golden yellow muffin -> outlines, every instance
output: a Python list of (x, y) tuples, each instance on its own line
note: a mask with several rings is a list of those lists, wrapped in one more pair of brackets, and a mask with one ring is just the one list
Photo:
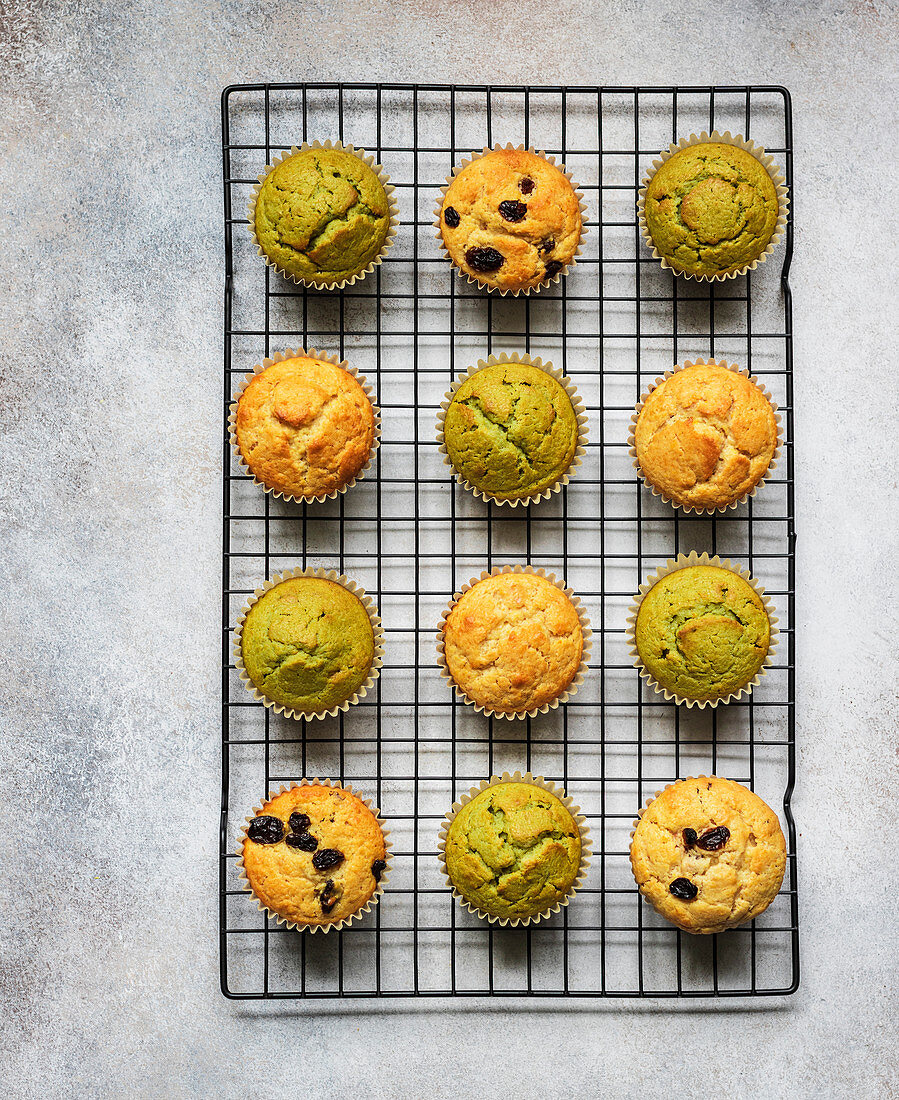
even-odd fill
[(538, 708), (558, 698), (573, 682), (581, 661), (584, 642), (582, 627), (575, 607), (565, 593), (544, 577), (527, 573), (500, 573), (477, 582), (452, 608), (444, 622), (443, 635), (446, 666), (455, 684), (473, 703), (505, 714), (521, 714)]
[(372, 404), (356, 377), (341, 367), (322, 359), (300, 356), (279, 361), (254, 376), (238, 399), (234, 432), (242, 459), (256, 478), (271, 489), (301, 499), (325, 496), (342, 488), (355, 478), (369, 460), (375, 436), (375, 416)]
[(725, 508), (744, 497), (763, 479), (771, 463), (779, 439), (774, 410), (766, 395), (745, 376), (717, 363), (693, 364), (679, 370), (649, 393), (638, 415), (634, 435), (636, 458), (644, 479), (676, 504), (697, 509)]
[(714, 777), (683, 780), (667, 788), (643, 810), (629, 849), (633, 872), (641, 893), (661, 915), (685, 931), (697, 934), (717, 933), (757, 917), (770, 905), (781, 887), (786, 867), (786, 844), (776, 813), (755, 794), (735, 781)]
[(584, 229), (578, 198), (563, 172), (544, 158), (526, 150), (499, 149), (478, 157), (459, 171), (449, 184), (440, 213), (440, 234), (453, 263), (482, 286), (503, 291), (529, 290), (551, 279), (573, 261)]
[(373, 897), (386, 865), (385, 839), (376, 817), (356, 795), (345, 789), (314, 784), (295, 787), (270, 799), (249, 823), (242, 849), (244, 869), (251, 891), (266, 908), (299, 926), (322, 926), (336, 923), (358, 912)]

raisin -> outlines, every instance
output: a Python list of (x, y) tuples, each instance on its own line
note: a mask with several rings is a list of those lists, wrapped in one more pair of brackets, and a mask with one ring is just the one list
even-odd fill
[(519, 190), (524, 194), (529, 194), (533, 192), (535, 188), (535, 184), (534, 180), (528, 177), (523, 177), (519, 183)]
[(711, 829), (707, 831), (698, 839), (697, 843), (700, 848), (709, 851), (716, 851), (724, 847), (730, 836), (729, 830), (723, 826), (719, 826)]
[(465, 255), (466, 261), (471, 268), (478, 272), (490, 272), (498, 270), (504, 264), (504, 256), (495, 249), (488, 247), (470, 248)]
[(376, 882), (379, 882), (382, 874), (386, 867), (386, 861), (382, 859), (377, 859), (372, 863), (371, 868), (372, 874)]
[(697, 831), (691, 828), (687, 828), (683, 830), (683, 835), (685, 846), (689, 848), (697, 844), (698, 836)]
[(542, 241), (538, 247), (538, 251), (541, 253), (547, 253), (552, 251), (555, 246), (555, 242), (554, 238), (547, 238)]
[(284, 836), (284, 827), (282, 821), (276, 817), (267, 815), (261, 815), (254, 818), (249, 825), (247, 832), (248, 838), (258, 844), (271, 844), (278, 843)]
[(318, 846), (318, 840), (306, 831), (290, 834), (284, 839), (288, 846), (308, 852), (315, 852)]
[(289, 827), (292, 832), (299, 833), (307, 832), (310, 824), (310, 819), (308, 815), (298, 812), (294, 812), (289, 815), (288, 823)]
[(504, 220), (511, 222), (517, 222), (523, 219), (527, 212), (527, 205), (517, 200), (505, 200), (499, 203), (498, 210)]
[(343, 853), (336, 849), (330, 848), (325, 848), (316, 852), (312, 860), (314, 867), (320, 871), (325, 871), (339, 864), (345, 858)]
[(547, 263), (545, 277), (547, 278), (551, 278), (561, 271), (563, 264), (558, 261), (552, 260)]
[(332, 910), (338, 899), (338, 895), (333, 880), (329, 879), (325, 885), (319, 896), (322, 911), (326, 914)]
[(672, 881), (669, 886), (669, 892), (677, 898), (684, 900), (692, 900), (697, 896), (698, 890), (695, 885), (685, 878), (680, 877)]
[(459, 227), (460, 221), (460, 217), (457, 211), (452, 207), (450, 206), (445, 208), (444, 213), (444, 221), (447, 226), (451, 228)]

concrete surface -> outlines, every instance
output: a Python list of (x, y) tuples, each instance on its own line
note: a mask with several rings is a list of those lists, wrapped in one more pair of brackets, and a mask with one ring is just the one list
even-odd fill
[[(834, 1097), (898, 1096), (894, 795), (899, 778), (896, 729), (896, 257), (897, 5), (881, 0), (775, 5), (729, 0), (696, 3), (436, 3), (432, 0), (184, 3), (6, 0), (0, 7), (0, 349), (2, 353), (0, 793), (3, 881), (1, 1061), (5, 1096), (266, 1097)], [(646, 1004), (538, 1008), (232, 1005), (218, 994), (215, 892), (218, 788), (218, 690), (220, 274), (218, 93), (228, 82), (293, 76), (568, 83), (783, 82), (793, 90), (796, 121), (796, 175), (803, 180), (794, 265), (800, 622), (798, 782), (804, 981), (799, 993), (781, 1007), (726, 1005), (704, 1011)]]

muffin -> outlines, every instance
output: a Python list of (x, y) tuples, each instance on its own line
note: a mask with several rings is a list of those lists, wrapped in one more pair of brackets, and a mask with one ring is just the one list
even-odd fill
[(704, 701), (725, 698), (749, 685), (765, 662), (771, 639), (770, 621), (762, 599), (748, 582), (732, 570), (713, 565), (695, 565), (670, 572), (658, 579), (644, 596), (637, 612), (634, 634), (636, 652), (646, 670), (656, 682), (679, 699)]
[(243, 869), (249, 888), (264, 909), (298, 927), (322, 927), (335, 925), (357, 914), (374, 897), (387, 865), (385, 838), (376, 816), (358, 796), (343, 787), (313, 783), (293, 787), (269, 799), (248, 823), (241, 848)]
[(711, 934), (734, 927), (760, 915), (771, 903), (781, 887), (786, 867), (786, 844), (777, 816), (761, 798), (737, 782), (715, 777), (682, 780), (664, 789), (642, 812), (629, 849), (633, 873), (641, 893), (658, 913), (681, 929), (694, 934)]
[(516, 292), (531, 290), (563, 273), (577, 253), (584, 228), (579, 199), (565, 173), (548, 160), (530, 151), (500, 147), (475, 158), (455, 173), (448, 186), (438, 211), (441, 239), (454, 265), (484, 288)]
[(751, 153), (737, 145), (715, 142), (702, 142), (684, 147), (664, 161), (648, 182), (645, 193), (644, 216), (647, 229), (655, 248), (675, 272), (708, 277), (723, 276), (745, 268), (764, 254), (775, 230), (779, 215), (779, 202), (777, 189), (766, 167)]
[(347, 487), (369, 462), (376, 436), (376, 413), (360, 381), (348, 370), (324, 359), (302, 354), (275, 362), (252, 377), (238, 398), (233, 423), (234, 439), (241, 458), (254, 477), (267, 488), (299, 500), (322, 499)]
[(442, 856), (447, 876), (456, 892), (478, 913), (502, 920), (527, 920), (556, 908), (569, 896), (579, 875), (582, 849), (579, 827), (571, 813), (556, 796), (540, 786), (519, 782), (499, 782), (486, 788), (459, 809), (448, 827)]
[(519, 717), (553, 703), (569, 690), (580, 668), (584, 649), (584, 631), (577, 609), (567, 594), (551, 580), (536, 573), (506, 571), (480, 579), (457, 599), (446, 615), (442, 633), (443, 656), (446, 672), (467, 700), (496, 714)]
[(564, 387), (552, 374), (530, 363), (505, 361), (487, 364), (464, 379), (453, 394), (442, 418), (443, 444), (450, 463), (463, 480), (489, 498), (510, 502), (537, 497), (560, 482), (571, 466), (580, 442), (578, 416)]
[(638, 410), (633, 440), (636, 463), (645, 481), (673, 503), (700, 511), (726, 508), (746, 497), (767, 474), (778, 444), (778, 427), (771, 401), (747, 376), (716, 362), (697, 363), (678, 369), (649, 393)]
[(376, 647), (373, 624), (369, 612), (358, 595), (336, 580), (314, 575), (300, 575), (280, 581), (263, 593), (249, 609), (240, 629), (240, 657), (247, 679), (263, 698), (298, 715), (321, 715), (348, 702), (354, 702), (373, 669)]
[(262, 180), (251, 216), (256, 241), (265, 257), (281, 272), (305, 283), (325, 286), (341, 283), (362, 273), (380, 255), (390, 229), (390, 204), (383, 182), (361, 156), (342, 148), (305, 147), (280, 160)]

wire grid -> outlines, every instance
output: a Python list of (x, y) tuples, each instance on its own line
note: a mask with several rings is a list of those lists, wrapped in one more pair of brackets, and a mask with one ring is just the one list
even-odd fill
[[(795, 844), (790, 798), (794, 781), (794, 565), (792, 331), (788, 274), (793, 224), (773, 258), (748, 277), (712, 285), (674, 278), (658, 265), (640, 239), (635, 207), (639, 183), (659, 150), (686, 133), (730, 129), (767, 146), (793, 185), (789, 92), (780, 87), (574, 88), (368, 84), (270, 84), (228, 87), (222, 99), (225, 227), (224, 415), (242, 377), (266, 355), (301, 346), (340, 353), (371, 381), (383, 414), (382, 442), (371, 471), (349, 493), (318, 507), (287, 504), (261, 492), (240, 470), (224, 434), (223, 731), (220, 908), (221, 986), (229, 998), (494, 995), (703, 997), (792, 993), (799, 979)], [(631, 875), (627, 847), (637, 808), (666, 783), (691, 774), (721, 774), (750, 785), (781, 812), (790, 851), (782, 892), (762, 917), (720, 937), (684, 936), (642, 903)], [(517, 563), (546, 567), (569, 582), (585, 603), (595, 633), (588, 678), (571, 702), (543, 717), (516, 723), (485, 719), (456, 701), (437, 670), (434, 635), (451, 593), (491, 566)], [(749, 368), (772, 392), (783, 415), (784, 449), (777, 471), (753, 500), (714, 519), (683, 516), (641, 487), (627, 454), (627, 422), (640, 393), (672, 364), (702, 356), (722, 357)], [(304, 776), (343, 779), (374, 800), (390, 827), (394, 855), (388, 889), (371, 914), (340, 933), (311, 937), (268, 921), (236, 880), (235, 853), (243, 821), (273, 788)], [(627, 654), (624, 618), (641, 580), (669, 557), (695, 548), (746, 564), (773, 597), (782, 630), (774, 666), (747, 700), (701, 713), (678, 708), (642, 686)], [(438, 826), (451, 803), (485, 776), (526, 768), (561, 783), (587, 816), (594, 852), (585, 886), (562, 913), (527, 930), (496, 929), (460, 908), (440, 877), (436, 852)], [(237, 678), (231, 654), (233, 626), (250, 592), (274, 573), (308, 564), (337, 569), (361, 584), (381, 608), (387, 651), (380, 678), (365, 700), (337, 719), (314, 723), (286, 721), (252, 700)], [(572, 377), (588, 408), (590, 436), (584, 463), (566, 490), (524, 513), (482, 503), (455, 483), (436, 450), (436, 411), (453, 378), (482, 356), (515, 349), (548, 359)], [(432, 217), (440, 186), (464, 155), (506, 141), (536, 147), (565, 160), (587, 202), (587, 234), (577, 267), (551, 291), (516, 299), (487, 295), (455, 275), (438, 248)], [(342, 293), (307, 291), (271, 272), (255, 254), (244, 215), (254, 181), (273, 155), (305, 140), (333, 137), (363, 147), (382, 163), (397, 190), (401, 225), (389, 258), (374, 273)]]

